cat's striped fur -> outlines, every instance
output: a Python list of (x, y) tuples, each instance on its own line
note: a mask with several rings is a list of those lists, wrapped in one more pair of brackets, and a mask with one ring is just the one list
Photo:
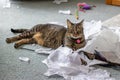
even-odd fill
[[(14, 33), (21, 33), (18, 35), (10, 38), (6, 38), (6, 42), (9, 43), (16, 42), (14, 46), (16, 48), (17, 48), (22, 45), (25, 44), (29, 44), (36, 43), (42, 46), (51, 48), (55, 49), (62, 45), (67, 46), (75, 50), (76, 50), (85, 46), (86, 42), (85, 41), (83, 30), (83, 21), (82, 21), (79, 23), (73, 23), (68, 20), (67, 21), (67, 28), (64, 27), (64, 26), (53, 24), (39, 24), (30, 29), (12, 29), (10, 30)], [(81, 42), (78, 45), (78, 42), (77, 44), (75, 40), (79, 39), (80, 39)]]

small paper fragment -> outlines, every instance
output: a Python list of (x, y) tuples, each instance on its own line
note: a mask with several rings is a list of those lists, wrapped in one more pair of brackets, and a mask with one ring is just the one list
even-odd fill
[(27, 62), (29, 62), (31, 60), (27, 57), (19, 57), (19, 60)]
[(68, 2), (68, 0), (54, 0), (53, 3), (60, 4), (63, 2)]
[(71, 15), (71, 11), (69, 10), (59, 10), (58, 13), (62, 14)]

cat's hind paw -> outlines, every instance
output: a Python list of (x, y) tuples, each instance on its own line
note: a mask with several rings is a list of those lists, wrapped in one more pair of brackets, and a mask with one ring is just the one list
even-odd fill
[(11, 43), (11, 39), (10, 38), (6, 38), (6, 43)]
[(20, 45), (16, 43), (14, 44), (14, 48), (17, 48), (15, 49), (19, 48)]

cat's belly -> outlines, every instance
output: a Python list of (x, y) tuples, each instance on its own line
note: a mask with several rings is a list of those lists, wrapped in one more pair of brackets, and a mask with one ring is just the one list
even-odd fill
[(44, 41), (44, 45), (42, 46), (55, 49), (62, 45), (63, 44), (62, 40), (54, 39), (48, 38), (50, 39), (48, 39)]

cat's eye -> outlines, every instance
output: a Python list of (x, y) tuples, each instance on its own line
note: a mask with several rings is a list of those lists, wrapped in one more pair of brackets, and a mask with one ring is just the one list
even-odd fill
[(79, 33), (83, 33), (83, 28), (82, 30), (78, 30)]
[(83, 32), (80, 30), (76, 32), (78, 33), (76, 34), (79, 34)]
[(78, 30), (75, 34), (79, 34)]

